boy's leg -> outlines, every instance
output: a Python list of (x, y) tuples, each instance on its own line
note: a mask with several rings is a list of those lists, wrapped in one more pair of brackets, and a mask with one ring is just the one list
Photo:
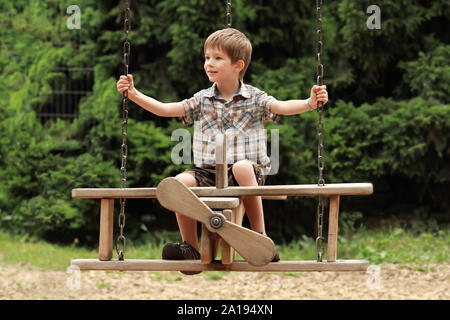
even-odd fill
[[(262, 200), (262, 196), (248, 196), (243, 198), (244, 203), (246, 212), (250, 222), (251, 229), (264, 235), (266, 235), (263, 209)], [(247, 160), (240, 160), (233, 165), (232, 169), (234, 177), (240, 186), (258, 186), (257, 179), (255, 173), (254, 168), (251, 162)], [(281, 259), (277, 251), (276, 254), (272, 261), (273, 262), (277, 262)]]
[[(185, 241), (192, 246), (199, 252), (199, 247), (197, 233), (197, 221), (193, 219), (187, 217), (175, 212), (178, 224), (183, 241)], [(197, 187), (197, 182), (193, 175), (184, 172), (177, 175), (175, 178), (187, 185), (189, 187)]]
[[(262, 200), (261, 196), (248, 196), (243, 198), (244, 203), (247, 215), (250, 221), (251, 229), (262, 234), (266, 235), (265, 229), (263, 209)], [(247, 160), (240, 160), (235, 163), (232, 168), (233, 174), (235, 179), (240, 186), (258, 186), (253, 166), (251, 162)]]
[[(197, 221), (175, 212), (181, 235), (184, 242), (182, 243), (166, 243), (163, 248), (162, 253), (162, 258), (164, 259), (173, 260), (200, 259), (200, 255), (199, 250), (197, 234)], [(197, 186), (197, 182), (193, 175), (184, 172), (174, 177), (185, 184), (189, 187)], [(179, 270), (183, 273), (189, 275), (200, 273), (202, 271), (187, 271)]]

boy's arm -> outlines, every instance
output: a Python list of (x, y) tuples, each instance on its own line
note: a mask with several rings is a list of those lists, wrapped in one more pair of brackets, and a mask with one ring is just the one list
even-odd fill
[(146, 110), (155, 114), (162, 117), (170, 117), (185, 116), (185, 111), (184, 106), (181, 102), (167, 103), (163, 103), (153, 98), (147, 96), (138, 91), (134, 86), (133, 76), (130, 74), (126, 76), (122, 75), (119, 79), (117, 83), (117, 90), (121, 95), (126, 90), (128, 90), (128, 98)]
[(311, 89), (311, 94), (309, 99), (303, 100), (295, 100), (281, 101), (275, 100), (270, 106), (271, 112), (277, 114), (286, 115), (290, 115), (297, 114), (312, 110), (317, 108), (317, 104), (320, 100), (325, 106), (328, 100), (328, 94), (325, 85), (321, 86), (314, 85)]
[(163, 117), (180, 117), (185, 115), (185, 111), (184, 106), (181, 102), (163, 103), (151, 97), (147, 96), (136, 90), (131, 94), (129, 93), (128, 97), (134, 102), (144, 109), (157, 115)]
[(290, 115), (297, 114), (312, 110), (311, 106), (308, 105), (308, 99), (304, 100), (292, 100), (282, 101), (276, 100), (271, 103), (270, 108), (271, 112), (276, 114), (285, 115)]

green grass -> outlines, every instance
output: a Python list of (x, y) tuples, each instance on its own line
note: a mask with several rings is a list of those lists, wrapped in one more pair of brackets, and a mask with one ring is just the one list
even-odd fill
[[(450, 263), (450, 230), (441, 230), (435, 233), (405, 231), (397, 226), (378, 231), (360, 230), (351, 236), (340, 236), (338, 246), (338, 259), (367, 259), (371, 264), (388, 263), (422, 264), (435, 263)], [(31, 268), (36, 267), (49, 270), (66, 270), (70, 263), (70, 259), (97, 258), (97, 251), (73, 246), (61, 246), (40, 241), (33, 240), (26, 237), (10, 236), (0, 231), (0, 264), (20, 264)], [(288, 244), (276, 245), (282, 260), (316, 260), (313, 238), (303, 237)], [(171, 240), (178, 235), (163, 234), (156, 239), (153, 235), (147, 244), (134, 246), (130, 241), (126, 253), (126, 259), (160, 259), (162, 247), (166, 238)], [(222, 273), (213, 272), (206, 277), (210, 280), (218, 280), (222, 278)], [(287, 276), (295, 276), (288, 273)]]
[[(339, 236), (338, 241), (338, 259), (367, 259), (371, 264), (390, 263), (412, 263), (416, 264), (439, 263), (450, 262), (450, 231), (441, 230), (434, 234), (425, 232), (419, 233), (405, 231), (400, 228), (389, 228), (391, 229), (380, 231), (361, 230), (352, 236)], [(279, 247), (280, 256), (285, 259), (292, 259), (313, 260), (316, 258), (314, 245), (311, 239), (306, 237)]]
[[(0, 263), (5, 264), (19, 264), (31, 267), (37, 267), (42, 269), (55, 270), (66, 270), (72, 259), (92, 259), (97, 258), (98, 254), (96, 250), (90, 250), (74, 246), (62, 246), (41, 241), (36, 241), (25, 236), (21, 237), (8, 235), (4, 232), (0, 232)], [(136, 247), (132, 245), (128, 245), (126, 252), (126, 258), (133, 259), (160, 259), (163, 243), (161, 242), (158, 244), (149, 244)]]
[(364, 233), (360, 232), (351, 241), (343, 237), (337, 245), (347, 249), (342, 253), (348, 256), (355, 256), (367, 259), (372, 263), (376, 264), (381, 263), (412, 263), (421, 264), (450, 262), (450, 234), (449, 230), (440, 230), (434, 234), (426, 232), (415, 234), (411, 232), (406, 232), (400, 228), (392, 228), (389, 232), (379, 233), (374, 233), (370, 232)]

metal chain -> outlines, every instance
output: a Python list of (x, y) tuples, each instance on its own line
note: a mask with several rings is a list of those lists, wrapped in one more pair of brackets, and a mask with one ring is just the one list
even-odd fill
[[(128, 152), (127, 141), (128, 117), (128, 90), (123, 91), (122, 127), (122, 134), (121, 157), (120, 180), (120, 188), (126, 188), (126, 165)], [(125, 0), (124, 19), (124, 30), (126, 37), (126, 39), (123, 45), (123, 52), (124, 74), (128, 76), (128, 70), (131, 46), (130, 42), (128, 38), (130, 30), (130, 0)], [(120, 213), (118, 219), (118, 224), (120, 231), (120, 233), (116, 241), (116, 250), (119, 260), (124, 260), (124, 256), (126, 248), (126, 239), (123, 233), (125, 225), (125, 209), (126, 199), (122, 198), (120, 200)]]
[[(317, 79), (316, 84), (321, 87), (323, 83), (323, 74), (324, 68), (322, 62), (322, 50), (323, 46), (322, 35), (322, 16), (321, 12), (322, 4), (322, 0), (316, 0), (316, 13), (317, 21), (316, 19), (317, 29), (316, 31), (317, 35)], [(322, 102), (318, 102), (317, 109), (319, 117), (317, 131), (318, 129), (318, 174), (319, 172), (318, 186), (325, 186), (325, 181), (323, 177), (323, 172), (325, 164), (325, 160), (323, 148), (324, 147), (323, 142), (324, 128), (322, 120), (323, 104)], [(317, 235), (315, 243), (315, 248), (318, 262), (322, 262), (324, 251), (323, 225), (324, 207), (325, 206), (323, 196), (319, 195), (319, 199), (318, 203), (316, 216), (317, 220)]]
[(226, 5), (226, 23), (227, 27), (231, 28), (232, 24), (232, 5), (231, 0), (227, 0)]

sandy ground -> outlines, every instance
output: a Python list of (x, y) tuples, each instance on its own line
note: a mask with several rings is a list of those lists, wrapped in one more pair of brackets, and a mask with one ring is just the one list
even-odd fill
[(401, 299), (418, 299), (422, 300), (435, 299), (450, 300), (450, 264), (439, 264), (422, 266), (382, 264), (370, 266), (367, 272), (337, 272), (287, 273), (209, 272), (189, 276), (176, 272), (114, 272), (92, 271), (77, 272), (49, 271), (17, 265), (0, 265), (0, 299), (12, 300), (17, 299), (48, 299), (81, 300), (100, 299), (167, 300), (181, 299), (188, 300), (221, 300), (226, 299), (237, 300), (246, 299), (257, 300), (262, 299), (285, 300), (316, 299)]

